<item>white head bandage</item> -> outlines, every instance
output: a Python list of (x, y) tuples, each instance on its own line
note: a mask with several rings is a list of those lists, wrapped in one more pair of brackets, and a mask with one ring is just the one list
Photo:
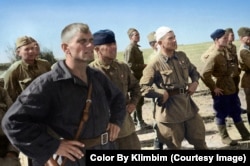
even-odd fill
[(168, 27), (164, 26), (162, 26), (158, 28), (155, 33), (156, 40), (157, 42), (164, 36), (169, 32), (173, 30), (172, 29)]

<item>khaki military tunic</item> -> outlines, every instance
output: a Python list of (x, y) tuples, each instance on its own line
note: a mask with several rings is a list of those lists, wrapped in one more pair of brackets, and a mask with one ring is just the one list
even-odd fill
[(133, 72), (134, 75), (139, 81), (142, 76), (142, 72), (145, 66), (144, 61), (143, 54), (141, 50), (139, 49), (139, 45), (131, 43), (132, 44), (128, 45), (124, 53), (124, 59), (126, 63), (128, 63), (129, 66)]
[[(209, 56), (201, 74), (203, 82), (206, 84), (211, 91), (213, 94), (213, 92), (216, 87), (222, 89), (224, 95), (228, 95), (236, 93), (237, 89), (233, 77), (238, 74), (238, 67), (237, 63), (233, 58), (230, 53), (227, 52), (227, 49), (219, 50), (214, 49)], [(211, 77), (214, 76), (215, 80)]]
[(238, 57), (241, 70), (245, 72), (244, 73), (241, 80), (241, 87), (244, 88), (250, 88), (250, 50), (249, 46), (245, 45), (242, 44), (239, 49), (239, 54), (238, 54), (239, 56)]
[[(229, 43), (225, 49), (225, 50), (227, 54), (230, 54), (230, 62), (231, 68), (228, 68), (232, 70), (232, 72), (231, 76), (232, 76), (236, 86), (237, 91), (239, 91), (239, 87), (240, 77), (241, 70), (240, 70), (238, 61), (237, 50), (235, 45), (231, 43), (230, 45)], [(209, 58), (209, 56), (213, 55), (216, 51), (217, 52), (215, 45), (216, 44), (213, 44), (202, 54), (201, 59), (205, 64)]]
[[(189, 60), (184, 52), (175, 52), (174, 56), (170, 58), (166, 58), (160, 54), (155, 57), (153, 61), (151, 61), (143, 71), (143, 75), (140, 81), (141, 89), (142, 93), (145, 97), (162, 99), (161, 98), (166, 90), (169, 91), (173, 89), (186, 88), (189, 82), (189, 77), (193, 83), (194, 82), (199, 80), (199, 74), (196, 69), (196, 68)], [(186, 93), (182, 94), (170, 96), (166, 103), (156, 109), (156, 121), (166, 123), (180, 123), (190, 119), (194, 117), (198, 111), (198, 107), (197, 106), (192, 99), (190, 95)], [(155, 84), (155, 86), (151, 85)], [(158, 102), (158, 104), (162, 102)]]
[(36, 59), (34, 64), (32, 65), (30, 65), (21, 60), (18, 61), (11, 65), (4, 75), (4, 87), (8, 92), (8, 93), (14, 102), (18, 96), (34, 79), (44, 73), (50, 71), (50, 66), (49, 62), (44, 60), (38, 59)]
[[(103, 65), (100, 61), (100, 60), (97, 59), (89, 65), (92, 67), (97, 68), (101, 70), (105, 75), (109, 77), (112, 82), (121, 90), (126, 97), (126, 104), (132, 103), (132, 104), (136, 105), (139, 100), (141, 96), (139, 83), (137, 79), (133, 76), (127, 64), (114, 60), (111, 65), (107, 66)], [(127, 111), (126, 116), (124, 122), (122, 126), (119, 134), (119, 138), (125, 137), (135, 132), (135, 126), (133, 121), (129, 113)]]

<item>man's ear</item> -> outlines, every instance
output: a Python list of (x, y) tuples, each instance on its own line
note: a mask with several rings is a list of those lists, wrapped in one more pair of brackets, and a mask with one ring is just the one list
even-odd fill
[(61, 46), (62, 49), (65, 54), (69, 54), (70, 53), (68, 48), (68, 44), (64, 43), (62, 43)]

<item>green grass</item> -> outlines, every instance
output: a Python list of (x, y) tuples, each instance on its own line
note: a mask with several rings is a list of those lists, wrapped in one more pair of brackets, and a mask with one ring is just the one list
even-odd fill
[[(206, 42), (204, 43), (193, 44), (183, 45), (179, 45), (177, 50), (184, 51), (187, 55), (192, 63), (196, 66), (198, 71), (200, 72), (204, 64), (201, 60), (200, 58), (203, 53), (209, 48), (209, 46), (213, 44), (213, 42)], [(142, 49), (145, 63), (147, 64), (148, 62), (149, 57), (152, 52), (152, 49), (150, 48), (146, 49)], [(124, 61), (123, 52), (118, 52), (117, 59), (123, 61), (123, 59)], [(199, 89), (206, 89), (205, 85), (200, 81), (200, 84)], [(239, 47), (240, 42), (238, 40), (233, 43), (235, 44), (238, 49)], [(0, 71), (0, 75), (1, 75), (3, 71), (1, 69)]]
[[(201, 72), (202, 68), (204, 65), (204, 64), (201, 60), (201, 55), (214, 43), (212, 42), (206, 42), (204, 43), (193, 44), (185, 45), (179, 45), (177, 50), (182, 51), (184, 51), (187, 55), (192, 63), (196, 66), (198, 71)], [(152, 53), (152, 49), (148, 48), (150, 49), (142, 49), (145, 63), (148, 63), (148, 59), (150, 54)], [(198, 90), (200, 90), (207, 89), (207, 88), (203, 83), (201, 80), (200, 83)], [(123, 52), (118, 52), (117, 59), (124, 61), (123, 60)], [(233, 43), (235, 44), (238, 49), (239, 47), (240, 42), (238, 40)]]

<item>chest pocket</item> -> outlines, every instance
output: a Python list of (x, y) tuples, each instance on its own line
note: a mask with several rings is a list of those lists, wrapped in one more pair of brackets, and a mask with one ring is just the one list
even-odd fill
[(216, 65), (214, 71), (215, 69), (215, 71), (218, 75), (219, 76), (224, 76), (229, 75), (228, 67), (228, 63), (226, 59), (224, 58), (220, 58), (216, 60), (219, 62), (215, 64), (218, 64)]

